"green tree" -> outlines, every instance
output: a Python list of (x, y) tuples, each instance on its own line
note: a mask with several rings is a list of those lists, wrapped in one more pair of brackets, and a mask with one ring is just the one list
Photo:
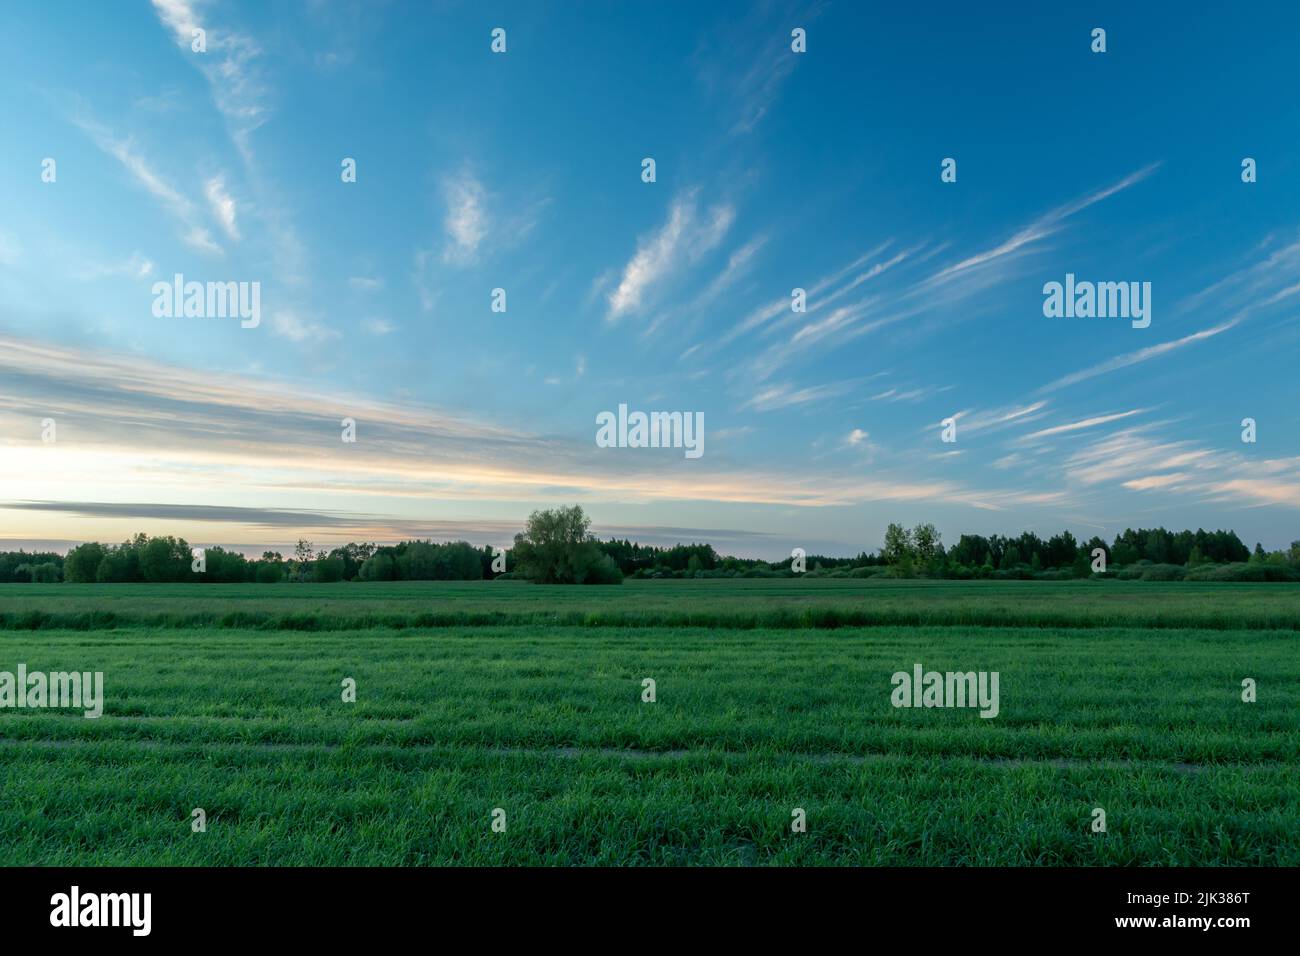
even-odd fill
[(937, 556), (941, 540), (941, 536), (933, 524), (927, 523), (918, 525), (911, 531), (911, 539), (914, 555), (918, 562), (929, 566)]
[(313, 581), (320, 583), (334, 583), (342, 580), (344, 571), (344, 559), (340, 556), (328, 556), (316, 559), (313, 571)]
[(358, 576), (363, 581), (390, 581), (396, 579), (396, 569), (395, 562), (390, 554), (383, 552), (376, 552), (362, 564)]
[(590, 521), (579, 505), (532, 512), (529, 518), (525, 530), (515, 536), (513, 552), (517, 573), (535, 583), (555, 584), (588, 583), (620, 583), (623, 576), (612, 558), (602, 552), (598, 543), (590, 534)]
[(901, 564), (905, 561), (910, 562), (914, 554), (912, 534), (900, 524), (890, 523), (887, 527), (881, 553), (887, 563), (891, 565)]
[(168, 536), (147, 539), (139, 550), (139, 573), (144, 581), (152, 583), (176, 582), (182, 580), (190, 574), (191, 555), (189, 547), (183, 540)]
[(87, 542), (70, 550), (65, 558), (64, 569), (64, 581), (75, 583), (95, 583), (99, 565), (105, 554), (103, 546), (95, 542)]

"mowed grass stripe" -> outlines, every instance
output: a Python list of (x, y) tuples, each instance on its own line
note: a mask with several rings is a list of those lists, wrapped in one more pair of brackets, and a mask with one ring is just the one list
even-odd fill
[[(758, 755), (721, 761), (709, 754), (639, 762), (591, 755), (564, 761), (545, 755), (454, 749), (437, 754), (346, 752), (286, 755), (239, 747), (206, 755), (155, 753), (146, 761), (89, 749), (35, 752), (0, 764), (5, 800), (0, 806), (0, 864), (418, 865), (423, 864), (1005, 864), (1296, 864), (1297, 794), (1285, 769), (1213, 768), (1191, 777), (1165, 768), (1103, 767), (1065, 770), (1028, 765), (992, 766), (971, 760), (888, 757), (869, 764), (816, 765)], [(1108, 833), (1087, 831), (1092, 806), (1107, 808)], [(190, 832), (190, 810), (201, 805), (209, 815), (207, 833)], [(809, 833), (790, 833), (791, 808), (807, 810)], [(490, 832), (490, 813), (497, 806), (507, 811), (507, 833)]]
[[(1295, 634), (1247, 632), (1186, 632), (1155, 642), (1148, 631), (983, 630), (933, 628), (787, 633), (556, 629), (523, 636), (509, 629), (304, 635), (219, 632), (185, 635), (121, 631), (103, 639), (75, 631), (0, 641), (0, 668), (101, 670), (106, 674), (106, 715), (96, 721), (59, 711), (0, 710), (0, 735), (13, 740), (153, 740), (174, 743), (296, 744), (670, 750), (704, 749), (737, 753), (961, 755), (1029, 759), (1140, 759), (1192, 764), (1300, 760), (1300, 663)], [(934, 670), (997, 670), (1001, 673), (1000, 716), (985, 721), (972, 709), (896, 709), (890, 705), (890, 674), (918, 662)], [(1247, 675), (1259, 681), (1259, 703), (1242, 704), (1240, 682)], [(339, 683), (345, 675), (358, 681), (358, 704), (342, 703)], [(641, 680), (656, 679), (658, 702), (641, 703)]]
[(208, 628), (321, 631), (345, 629), (507, 626), (538, 628), (556, 626), (627, 627), (824, 629), (871, 626), (1058, 627), (1140, 627), (1160, 629), (1300, 629), (1300, 585), (1105, 581), (907, 581), (806, 578), (785, 580), (630, 581), (619, 587), (540, 587), (517, 582), (403, 582), (320, 585), (12, 585), (0, 589), (0, 630), (60, 629), (103, 630), (124, 627)]

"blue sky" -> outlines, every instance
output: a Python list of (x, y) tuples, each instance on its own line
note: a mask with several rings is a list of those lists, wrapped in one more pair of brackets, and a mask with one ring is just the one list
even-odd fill
[[(874, 9), (861, 4), (152, 3), (10, 3), (0, 47), (0, 534), (12, 542), (118, 540), (135, 530), (183, 534), (194, 544), (246, 546), (430, 536), (504, 545), (532, 508), (581, 502), (601, 531), (658, 543), (706, 538), (733, 553), (781, 558), (793, 547), (843, 554), (878, 547), (886, 522), (934, 521), (950, 543), (961, 531), (1114, 534), (1127, 526), (1230, 527), (1273, 548), (1300, 536), (1300, 412), (1296, 400), (1300, 255), (1296, 99), (1287, 89), (1300, 13), (1290, 6), (1101, 4), (1060, 11), (1039, 3)], [(692, 461), (675, 449), (597, 448), (595, 415), (618, 408), (704, 413), (706, 454)], [(260, 282), (261, 322), (153, 316), (153, 284), (179, 273), (194, 281)], [(1043, 316), (1043, 284), (1077, 279), (1151, 283), (1151, 322)], [(343, 417), (357, 421), (357, 442), (339, 441)], [(956, 417), (957, 442), (941, 442), (941, 420)], [(791, 29), (806, 29), (807, 53), (791, 51)], [(1243, 158), (1257, 161), (1258, 182), (1242, 183)], [(1241, 442), (1244, 417), (1257, 420), (1257, 442)], [(957, 160), (957, 182), (940, 181), (944, 158)], [(793, 288), (807, 290), (807, 312), (791, 311)], [(1091, 52), (1093, 28), (1106, 29), (1106, 53)], [(657, 181), (642, 182), (642, 158), (655, 158)], [(356, 183), (341, 181), (342, 159), (356, 160)], [(506, 289), (506, 312), (491, 311), (492, 289)], [(495, 27), (506, 30), (506, 53), (489, 49)], [(43, 159), (56, 160), (56, 181), (42, 182)], [(192, 51), (193, 29), (205, 30), (207, 52)]]

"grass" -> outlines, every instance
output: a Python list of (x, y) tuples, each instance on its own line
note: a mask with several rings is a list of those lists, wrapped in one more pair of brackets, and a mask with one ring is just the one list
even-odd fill
[[(1115, 586), (1121, 582), (956, 584), (745, 581), (650, 582), (613, 589), (550, 589), (507, 584), (260, 587), (34, 586), (0, 590), (2, 613), (14, 614), (10, 596), (53, 615), (120, 614), (117, 622), (179, 616), (187, 625), (0, 632), (0, 669), (104, 671), (106, 715), (94, 721), (63, 711), (0, 709), (0, 864), (372, 865), (469, 864), (978, 864), (1133, 865), (1300, 864), (1300, 634), (1264, 625), (1298, 599), (1290, 586)], [(890, 675), (919, 661), (929, 670), (999, 670), (1001, 714), (987, 721), (972, 710), (892, 708)], [(517, 615), (526, 625), (349, 627), (313, 632), (198, 625), (224, 606), (269, 616), (316, 615), (321, 622), (440, 613)], [(903, 614), (983, 616), (1001, 608), (1034, 624), (763, 628), (744, 617), (846, 608), (853, 601)], [(656, 624), (655, 615), (731, 614), (735, 628)], [(1199, 616), (1203, 628), (1152, 627), (1152, 616)], [(1259, 681), (1258, 703), (1240, 701), (1243, 676)], [(1093, 807), (1106, 809), (1107, 833), (1089, 832)], [(791, 810), (807, 811), (808, 832), (791, 833)], [(342, 678), (357, 680), (357, 703), (340, 700)], [(207, 811), (207, 833), (191, 832), (190, 811)], [(507, 832), (491, 831), (493, 808), (506, 810)], [(656, 680), (657, 702), (640, 700), (645, 677)], [(1079, 626), (1047, 624), (1051, 613), (1065, 613)], [(1225, 608), (1237, 607), (1244, 620), (1229, 628)], [(637, 627), (615, 625), (615, 615), (635, 616)], [(1152, 591), (1150, 608), (1126, 596)]]
[(0, 588), (0, 630), (62, 629), (101, 630), (120, 627), (219, 628), (317, 631), (375, 627), (404, 628), (567, 625), (588, 627), (819, 628), (892, 625), (917, 626), (1116, 627), (1300, 630), (1300, 585), (1087, 580), (1062, 582), (908, 581), (833, 579), (725, 579), (689, 581), (629, 581), (618, 587), (540, 587), (517, 581), (309, 585), (7, 585)]

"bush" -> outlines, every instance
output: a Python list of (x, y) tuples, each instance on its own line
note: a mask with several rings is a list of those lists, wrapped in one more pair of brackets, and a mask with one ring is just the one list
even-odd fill
[(1201, 565), (1187, 572), (1185, 580), (1192, 581), (1233, 582), (1284, 582), (1300, 580), (1300, 572), (1295, 567), (1286, 565), (1274, 565), (1256, 562), (1252, 563), (1236, 562), (1223, 565)]
[(513, 553), (517, 572), (534, 583), (553, 584), (613, 584), (622, 582), (623, 574), (614, 560), (604, 553), (599, 544), (589, 533), (590, 521), (578, 505), (570, 508), (536, 511), (530, 515), (525, 531), (515, 536)]
[(396, 579), (396, 566), (392, 557), (385, 553), (376, 553), (366, 560), (361, 566), (358, 575), (361, 581), (390, 581)]
[(848, 576), (852, 578), (871, 578), (881, 575), (884, 571), (884, 567), (874, 566), (853, 567), (848, 573)]
[(1034, 576), (1038, 580), (1053, 581), (1074, 580), (1074, 574), (1072, 569), (1055, 569), (1041, 572)]
[(66, 582), (81, 583), (94, 583), (99, 565), (105, 553), (102, 545), (94, 542), (88, 542), (71, 549), (67, 554), (64, 565), (64, 578)]
[(338, 556), (317, 559), (314, 565), (312, 580), (319, 583), (333, 583), (341, 581), (343, 577), (344, 563), (343, 558)]
[(1161, 564), (1154, 564), (1146, 567), (1139, 578), (1144, 581), (1180, 581), (1186, 576), (1186, 569), (1183, 565)]

